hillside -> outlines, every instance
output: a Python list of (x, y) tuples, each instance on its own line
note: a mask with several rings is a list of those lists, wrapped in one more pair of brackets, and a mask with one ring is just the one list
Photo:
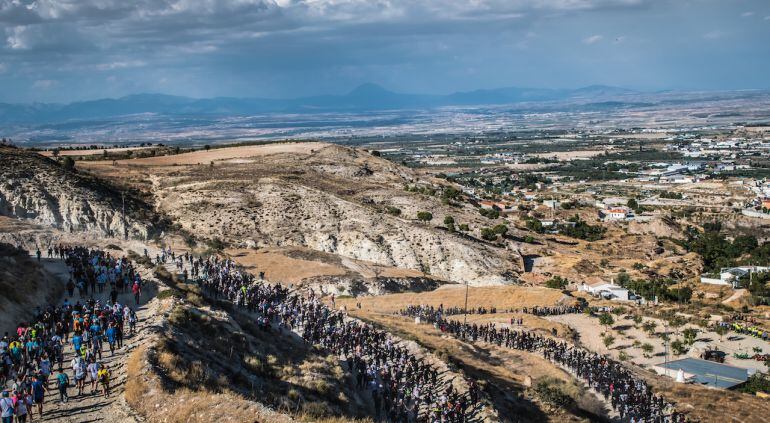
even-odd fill
[[(146, 238), (162, 228), (161, 221), (150, 205), (131, 191), (121, 190), (115, 186), (99, 179), (81, 173), (76, 170), (67, 170), (57, 162), (32, 152), (11, 148), (0, 148), (0, 181), (0, 215), (23, 219), (36, 223), (59, 228), (65, 231), (88, 231), (119, 236), (126, 234), (132, 237)], [(123, 204), (125, 204), (125, 223), (122, 214)]]
[(39, 304), (43, 304), (53, 300), (57, 300), (62, 293), (64, 288), (63, 284), (47, 271), (25, 251), (9, 244), (0, 242), (0, 290), (3, 294), (0, 298), (0, 333), (14, 330), (20, 321), (34, 317), (32, 313)]
[[(477, 240), (479, 228), (500, 223), (483, 217), (472, 207), (444, 204), (440, 197), (405, 191), (404, 185), (440, 186), (441, 181), (421, 180), (409, 169), (359, 150), (321, 143), (295, 143), (216, 149), (172, 156), (119, 161), (115, 167), (110, 163), (89, 162), (82, 164), (93, 172), (108, 178), (124, 178), (126, 182), (145, 181), (139, 188), (152, 192), (158, 209), (199, 241), (210, 243), (214, 241), (238, 248), (301, 247), (375, 264), (415, 270), (444, 280), (482, 285), (514, 282), (521, 270), (521, 258), (516, 245), (498, 246)], [(450, 233), (440, 226), (445, 216), (451, 216), (459, 223), (468, 223), (472, 230), (470, 236)], [(430, 211), (434, 216), (432, 222), (424, 223), (415, 219), (418, 211)]]

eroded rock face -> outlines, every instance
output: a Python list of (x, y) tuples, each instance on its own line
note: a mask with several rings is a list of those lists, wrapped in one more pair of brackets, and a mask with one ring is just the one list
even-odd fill
[[(474, 209), (469, 212), (443, 205), (439, 199), (405, 193), (403, 187), (410, 176), (404, 168), (356, 151), (335, 146), (322, 149), (315, 155), (296, 163), (289, 157), (271, 156), (268, 165), (260, 163), (219, 163), (213, 170), (194, 169), (175, 180), (167, 179), (156, 195), (159, 207), (185, 229), (201, 238), (221, 237), (224, 241), (244, 247), (298, 246), (382, 265), (417, 270), (445, 280), (482, 285), (513, 283), (520, 271), (521, 258), (518, 252), (471, 239), (435, 227), (450, 213), (463, 222), (481, 218)], [(413, 217), (419, 209), (434, 212), (434, 224), (419, 223)], [(403, 210), (402, 217), (392, 216), (382, 210), (387, 205), (396, 205)], [(479, 222), (475, 226), (488, 225), (492, 222)]]
[(0, 215), (29, 220), (35, 223), (54, 227), (68, 231), (89, 231), (107, 235), (122, 236), (126, 233), (129, 237), (146, 238), (157, 230), (157, 218), (149, 205), (129, 193), (125, 194), (125, 222), (123, 216), (123, 194), (112, 186), (92, 177), (64, 170), (57, 162), (34, 153), (21, 150), (0, 148)]

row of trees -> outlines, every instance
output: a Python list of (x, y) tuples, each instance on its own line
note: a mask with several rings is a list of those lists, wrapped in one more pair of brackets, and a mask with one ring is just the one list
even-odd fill
[(690, 287), (682, 287), (670, 288), (678, 282), (670, 278), (644, 279), (633, 279), (627, 272), (620, 272), (616, 280), (619, 285), (643, 297), (649, 301), (654, 300), (656, 296), (660, 301), (671, 301), (681, 303), (686, 303), (691, 300), (693, 292)]

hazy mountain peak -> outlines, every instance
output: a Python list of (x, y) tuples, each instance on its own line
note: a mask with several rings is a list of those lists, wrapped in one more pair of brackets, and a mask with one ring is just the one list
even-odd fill
[(348, 96), (353, 97), (373, 96), (390, 95), (397, 94), (375, 83), (365, 83), (358, 86), (348, 93)]

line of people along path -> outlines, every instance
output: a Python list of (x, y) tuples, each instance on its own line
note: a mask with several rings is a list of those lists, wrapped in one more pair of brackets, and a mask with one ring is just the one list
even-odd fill
[(509, 328), (498, 328), (492, 323), (479, 325), (447, 319), (442, 309), (430, 306), (413, 305), (401, 310), (398, 314), (418, 318), (433, 325), (438, 329), (457, 338), (474, 342), (481, 341), (509, 348), (541, 354), (544, 358), (567, 368), (605, 398), (620, 415), (624, 422), (634, 423), (651, 422), (657, 423), (682, 422), (686, 421), (686, 417), (674, 409), (673, 404), (669, 403), (660, 395), (655, 395), (647, 383), (634, 375), (620, 363), (602, 355), (533, 332), (513, 330)]
[[(96, 395), (107, 397), (110, 393), (112, 372), (104, 363), (107, 354), (113, 355), (122, 348), (125, 337), (135, 334), (137, 317), (133, 307), (117, 302), (117, 294), (110, 296), (110, 301), (102, 302), (93, 298), (94, 291), (104, 292), (109, 285), (112, 294), (131, 288), (138, 306), (143, 280), (128, 258), (117, 258), (103, 251), (62, 245), (57, 245), (49, 251), (49, 257), (57, 257), (66, 263), (70, 276), (67, 286), (68, 297), (56, 304), (40, 304), (33, 313), (34, 318), (27, 322), (20, 322), (13, 333), (6, 332), (0, 341), (0, 385), (2, 392), (0, 399), (0, 415), (3, 423), (23, 423), (34, 420), (35, 413), (41, 419), (46, 418), (47, 396), (56, 398), (62, 404)], [(80, 290), (80, 300), (74, 301), (73, 295), (75, 285)], [(72, 355), (72, 360), (65, 363), (65, 354)]]
[(437, 368), (423, 359), (417, 357), (388, 334), (368, 324), (346, 318), (345, 314), (331, 309), (312, 293), (306, 297), (290, 291), (279, 284), (271, 285), (240, 269), (234, 261), (213, 256), (206, 258), (194, 257), (188, 253), (178, 255), (169, 250), (165, 250), (155, 258), (158, 263), (173, 262), (185, 278), (189, 277), (199, 283), (207, 297), (228, 301), (257, 315), (257, 324), (266, 330), (275, 326), (295, 331), (309, 344), (319, 345), (328, 351), (343, 357), (355, 379), (357, 388), (368, 393), (372, 399), (376, 421), (412, 423), (462, 423), (471, 421), (480, 409), (480, 392), (475, 381), (467, 380), (469, 390), (463, 394), (441, 379)]

